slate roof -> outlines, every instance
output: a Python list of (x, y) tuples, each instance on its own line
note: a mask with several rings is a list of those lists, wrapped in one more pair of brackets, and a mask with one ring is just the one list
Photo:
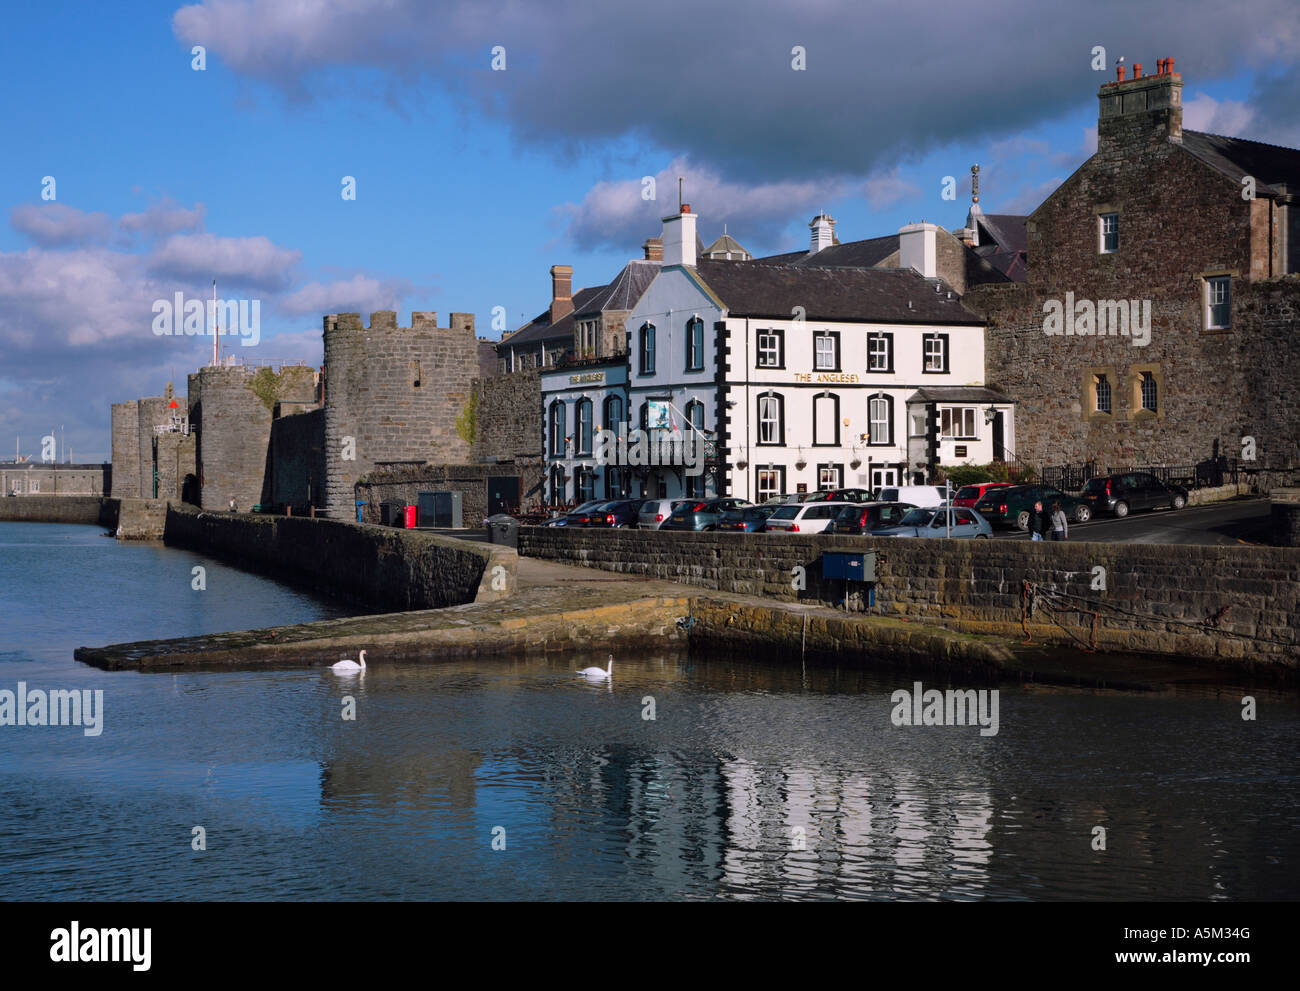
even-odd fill
[(899, 250), (899, 236), (895, 234), (880, 237), (837, 244), (825, 248), (814, 255), (806, 251), (791, 252), (755, 260), (764, 262), (822, 267), (856, 267), (871, 268)]
[(1016, 402), (1009, 397), (992, 389), (973, 386), (929, 386), (919, 389), (908, 398), (907, 402), (947, 402), (1008, 404)]
[(720, 236), (707, 248), (702, 252), (703, 256), (715, 253), (725, 253), (740, 254), (752, 258), (751, 254), (733, 238), (725, 233)]
[(550, 322), (550, 306), (530, 322), (499, 343), (508, 346), (537, 343), (562, 338), (571, 338), (573, 331), (573, 315), (581, 308), (586, 309), (597, 294), (609, 288), (608, 286), (598, 286), (581, 289), (573, 295), (574, 310), (554, 323)]
[(620, 311), (633, 309), (660, 270), (662, 264), (658, 261), (638, 259), (629, 262), (610, 284), (599, 289), (589, 300), (580, 305), (575, 302), (574, 317), (598, 314), (606, 310)]
[(926, 279), (910, 269), (840, 268), (774, 264), (760, 261), (723, 261), (701, 260), (694, 270), (728, 310), (729, 315), (790, 319), (795, 306), (803, 306), (807, 320), (868, 322), (980, 325), (984, 322), (961, 306), (959, 296), (948, 297), (947, 288), (940, 280)]
[(1247, 175), (1255, 177), (1257, 195), (1274, 196), (1279, 192), (1273, 185), (1283, 182), (1294, 190), (1300, 188), (1300, 150), (1253, 141), (1187, 130), (1183, 130), (1182, 147), (1208, 165), (1237, 182)]

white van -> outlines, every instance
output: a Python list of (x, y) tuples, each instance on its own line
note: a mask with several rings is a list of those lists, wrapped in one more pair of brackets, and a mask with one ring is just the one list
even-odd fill
[(942, 506), (945, 501), (945, 490), (943, 486), (925, 485), (914, 485), (910, 486), (880, 487), (875, 496), (875, 501), (886, 502), (899, 502), (910, 503), (915, 506), (925, 508)]

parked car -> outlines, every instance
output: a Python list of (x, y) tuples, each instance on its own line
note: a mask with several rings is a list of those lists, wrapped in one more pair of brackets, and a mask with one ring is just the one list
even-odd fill
[(910, 486), (894, 486), (882, 487), (876, 491), (875, 501), (886, 502), (908, 502), (920, 507), (932, 507), (942, 505), (946, 497), (944, 486), (924, 485), (912, 485)]
[(943, 538), (949, 536), (960, 539), (989, 539), (992, 534), (992, 526), (976, 510), (958, 507), (944, 507), (932, 508), (924, 507), (910, 510), (896, 526), (872, 531), (872, 536), (895, 537)]
[(872, 490), (861, 488), (841, 488), (843, 489), (822, 490), (805, 497), (804, 502), (827, 501), (865, 503), (872, 501)]
[(841, 510), (847, 507), (856, 507), (856, 504), (844, 502), (811, 502), (807, 503), (778, 506), (766, 522), (765, 532), (775, 532), (820, 533), (825, 531)]
[(1044, 512), (1050, 512), (1052, 503), (1059, 502), (1063, 510), (1072, 521), (1079, 523), (1087, 522), (1092, 517), (1092, 509), (1088, 502), (1069, 495), (1054, 487), (1034, 484), (1028, 484), (992, 489), (976, 503), (974, 509), (992, 524), (1013, 525), (1023, 531), (1028, 530), (1030, 515), (1035, 501), (1042, 501)]
[(586, 526), (589, 516), (589, 512), (607, 500), (590, 500), (548, 521), (543, 525), (552, 526)]
[(917, 507), (909, 503), (897, 502), (882, 503), (875, 502), (863, 504), (844, 506), (824, 532), (828, 533), (861, 535), (885, 527), (897, 525), (908, 511)]
[(615, 500), (603, 504), (590, 511), (587, 526), (595, 528), (630, 528), (636, 525), (638, 520), (638, 511), (641, 504), (641, 500)]
[(1163, 483), (1153, 475), (1143, 472), (1134, 472), (1098, 477), (1089, 480), (1083, 490), (1081, 496), (1095, 512), (1108, 512), (1119, 518), (1125, 517), (1133, 510), (1167, 507), (1175, 510), (1183, 508), (1187, 504), (1188, 490), (1180, 486)]
[(673, 500), (663, 499), (650, 499), (641, 502), (638, 512), (638, 527), (642, 529), (659, 529), (675, 509), (683, 504), (687, 500), (677, 499)]
[(723, 514), (717, 525), (717, 530), (722, 531), (755, 533), (764, 531), (767, 519), (775, 512), (778, 507), (765, 505), (747, 507), (730, 510)]
[(963, 486), (957, 490), (952, 499), (952, 505), (967, 508), (974, 508), (981, 498), (993, 489), (1009, 487), (1014, 483), (1006, 482), (981, 482)]
[(746, 500), (733, 497), (725, 497), (711, 500), (687, 500), (673, 510), (672, 514), (662, 523), (660, 529), (673, 530), (703, 531), (715, 529), (723, 514), (730, 510), (747, 507), (753, 505)]
[(806, 500), (806, 494), (794, 493), (785, 493), (772, 496), (767, 499), (761, 504), (765, 506), (775, 506), (800, 503)]

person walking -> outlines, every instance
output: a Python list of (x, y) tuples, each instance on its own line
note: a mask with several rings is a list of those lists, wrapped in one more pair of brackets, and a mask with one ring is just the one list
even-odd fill
[(1053, 541), (1065, 541), (1068, 536), (1068, 520), (1058, 500), (1052, 504), (1050, 519)]
[(1044, 512), (1041, 501), (1036, 501), (1030, 514), (1029, 523), (1030, 536), (1032, 541), (1043, 541), (1049, 524), (1047, 516)]

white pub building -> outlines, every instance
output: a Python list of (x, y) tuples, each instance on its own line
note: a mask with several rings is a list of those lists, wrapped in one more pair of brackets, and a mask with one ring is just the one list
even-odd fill
[[(548, 371), (542, 378), (550, 475), (548, 494), (554, 502), (622, 495), (653, 497), (732, 495), (760, 502), (774, 495), (843, 487), (870, 488), (927, 481), (929, 464), (928, 421), (937, 427), (937, 456), (942, 465), (992, 462), (1014, 448), (1013, 402), (984, 385), (984, 326), (936, 276), (936, 225), (912, 224), (899, 231), (897, 267), (818, 267), (814, 254), (832, 241), (828, 217), (815, 219), (812, 250), (796, 264), (782, 261), (728, 261), (697, 257), (696, 217), (685, 204), (678, 214), (664, 219), (662, 266), (626, 319), (628, 353), (595, 368)], [(599, 424), (611, 430), (620, 417), (626, 432), (679, 440), (656, 464), (600, 465), (586, 436)], [(691, 449), (680, 441), (698, 435), (706, 441), (704, 468), (662, 463)]]

